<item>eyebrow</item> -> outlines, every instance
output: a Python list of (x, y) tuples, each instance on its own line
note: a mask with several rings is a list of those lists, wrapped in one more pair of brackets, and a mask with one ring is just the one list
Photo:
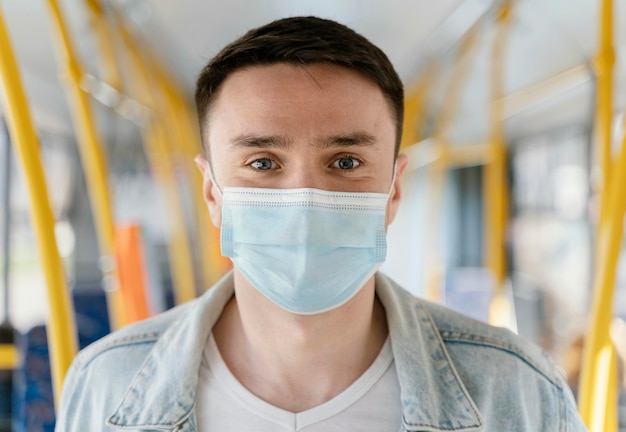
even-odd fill
[(291, 146), (291, 140), (283, 136), (278, 135), (262, 136), (251, 134), (243, 134), (245, 135), (240, 135), (231, 140), (231, 144), (235, 147), (245, 147), (268, 148), (289, 149)]
[(317, 146), (321, 149), (326, 149), (336, 147), (365, 146), (371, 146), (375, 145), (377, 141), (374, 136), (364, 131), (358, 131), (353, 133), (338, 135), (334, 135), (326, 137), (323, 137), (317, 141)]
[[(366, 146), (374, 146), (377, 141), (374, 136), (364, 131), (359, 131), (351, 133), (322, 137), (316, 140), (316, 146), (320, 149), (327, 149), (337, 147)], [(284, 136), (278, 135), (271, 135), (267, 136), (251, 134), (244, 134), (238, 136), (231, 140), (231, 144), (235, 147), (248, 148), (268, 148), (289, 149), (292, 144), (292, 140)]]

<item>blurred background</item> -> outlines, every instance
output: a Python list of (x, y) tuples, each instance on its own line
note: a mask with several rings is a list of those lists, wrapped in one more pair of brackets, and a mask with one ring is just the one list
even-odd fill
[[(623, 359), (626, 352), (626, 263), (623, 228), (626, 189), (624, 131), (626, 84), (626, 4), (600, 0), (395, 0), (391, 1), (195, 0), (0, 0), (0, 12), (8, 38), (0, 48), (5, 78), (0, 87), (0, 258), (0, 317), (3, 323), (0, 344), (1, 411), (0, 430), (51, 430), (54, 423), (53, 390), (63, 373), (48, 370), (48, 352), (58, 346), (72, 357), (74, 332), (81, 347), (121, 325), (146, 317), (199, 295), (227, 272), (230, 264), (219, 255), (219, 236), (207, 218), (193, 156), (200, 151), (192, 97), (197, 73), (221, 48), (251, 28), (288, 15), (313, 15), (334, 19), (358, 31), (386, 52), (406, 85), (406, 115), (402, 149), (411, 161), (403, 179), (405, 194), (398, 218), (389, 230), (388, 258), (382, 270), (415, 295), (445, 304), (475, 318), (507, 327), (538, 344), (552, 355), (578, 396), (584, 419), (598, 431), (626, 430)], [(11, 91), (24, 88), (24, 110), (10, 114), (18, 98)], [(33, 134), (23, 133), (24, 147), (12, 123), (27, 129), (26, 117), (32, 119)], [(7, 71), (13, 54), (18, 68), (12, 79)], [(44, 174), (35, 193), (36, 171)], [(53, 244), (41, 240), (47, 231)], [(612, 360), (602, 363), (602, 352)]]

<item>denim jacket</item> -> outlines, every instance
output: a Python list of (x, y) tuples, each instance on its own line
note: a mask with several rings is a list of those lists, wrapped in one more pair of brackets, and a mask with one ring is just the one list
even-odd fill
[[(385, 308), (401, 393), (403, 431), (573, 432), (586, 430), (577, 413), (571, 392), (552, 362), (539, 349), (508, 331), (477, 322), (440, 306), (415, 298), (382, 274), (376, 274), (376, 292)], [(137, 431), (196, 431), (195, 406), (198, 373), (204, 345), (222, 310), (234, 293), (232, 277), (228, 275), (199, 298), (148, 320), (129, 326), (102, 339), (84, 350), (76, 357), (66, 377), (56, 428), (56, 432)]]

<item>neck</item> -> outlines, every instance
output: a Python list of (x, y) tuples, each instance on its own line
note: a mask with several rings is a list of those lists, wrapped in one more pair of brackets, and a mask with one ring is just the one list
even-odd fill
[(215, 339), (226, 364), (238, 380), (255, 395), (280, 408), (294, 412), (300, 412), (328, 401), (343, 391), (359, 377), (373, 363), (388, 335), (384, 310), (374, 295), (374, 277), (348, 302), (340, 307), (321, 314), (311, 315), (298, 315), (283, 310), (269, 301), (253, 287), (235, 270), (234, 274), (235, 296), (225, 309), (214, 329)]

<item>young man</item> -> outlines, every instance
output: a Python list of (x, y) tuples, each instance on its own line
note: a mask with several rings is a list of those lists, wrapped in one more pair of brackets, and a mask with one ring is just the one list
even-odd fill
[(221, 252), (233, 260), (233, 271), (199, 299), (113, 334), (80, 353), (67, 376), (59, 414), (57, 431), (173, 430), (182, 431), (332, 431), (337, 430), (406, 431), (584, 431), (570, 392), (552, 363), (537, 349), (507, 331), (490, 327), (413, 297), (376, 271), (386, 254), (385, 231), (396, 215), (401, 194), (400, 177), (408, 162), (398, 151), (403, 113), (403, 86), (386, 56), (363, 37), (335, 22), (310, 17), (283, 19), (253, 30), (224, 49), (203, 69), (197, 83), (196, 97), (205, 154), (195, 160), (204, 176), (204, 194), (212, 223), (221, 228)]

